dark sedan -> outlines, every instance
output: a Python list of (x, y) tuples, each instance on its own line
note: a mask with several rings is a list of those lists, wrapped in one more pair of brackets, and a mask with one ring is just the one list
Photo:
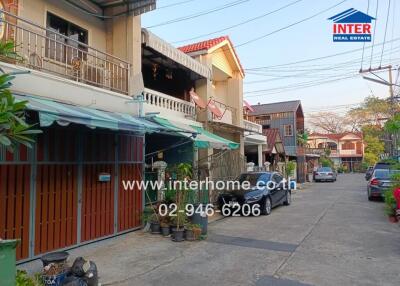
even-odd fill
[(371, 200), (374, 198), (383, 198), (384, 196), (385, 191), (389, 190), (392, 186), (393, 185), (392, 176), (393, 174), (397, 174), (400, 172), (399, 170), (379, 169), (375, 169), (369, 181), (368, 182), (367, 190), (368, 194), (368, 199)]
[(260, 213), (266, 215), (270, 214), (273, 207), (283, 204), (286, 205), (291, 205), (291, 192), (290, 190), (283, 181), (283, 176), (277, 172), (252, 172), (248, 173), (244, 173), (239, 176), (238, 180), (241, 184), (245, 181), (249, 183), (250, 188), (246, 189), (231, 190), (221, 194), (218, 199), (219, 206), (221, 210), (225, 206), (234, 206), (235, 204), (241, 207), (245, 205), (251, 205), (258, 204), (260, 207)]

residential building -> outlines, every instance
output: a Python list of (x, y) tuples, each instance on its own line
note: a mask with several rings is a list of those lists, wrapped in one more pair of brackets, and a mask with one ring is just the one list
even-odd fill
[(42, 254), (56, 249), (72, 247), (140, 228), (144, 197), (137, 187), (125, 190), (122, 181), (127, 180), (142, 180), (144, 169), (144, 141), (146, 132), (164, 132), (165, 128), (139, 116), (141, 103), (134, 97), (143, 91), (141, 68), (141, 33), (140, 14), (155, 8), (155, 0), (136, 1), (94, 0), (66, 1), (46, 0), (12, 1), (0, 0), (0, 41), (14, 41), (18, 57), (0, 57), (0, 68), (7, 73), (18, 73), (10, 89), (17, 100), (28, 100), (27, 121), (41, 129), (43, 133), (37, 137), (37, 142), (32, 149), (21, 146), (13, 153), (0, 146), (0, 237), (4, 239), (19, 238), (21, 242), (17, 249), (17, 259), (21, 261), (35, 258)]
[[(142, 29), (142, 68), (144, 88), (143, 97), (143, 115), (168, 128), (173, 128), (184, 132), (154, 133), (146, 134), (146, 170), (145, 175), (149, 180), (157, 177), (160, 170), (154, 167), (161, 163), (165, 167), (173, 168), (177, 163), (193, 163), (197, 176), (201, 172), (198, 167), (199, 157), (203, 166), (211, 166), (212, 157), (205, 157), (201, 155), (211, 149), (228, 156), (235, 154), (241, 145), (229, 139), (221, 137), (213, 131), (203, 128), (203, 122), (199, 120), (205, 113), (210, 112), (210, 102), (202, 101), (197, 93), (211, 91), (205, 87), (212, 79), (213, 71), (208, 66), (196, 60), (152, 33), (146, 29)], [(156, 190), (150, 190), (149, 193), (155, 194)], [(157, 199), (154, 194), (152, 199)]]
[(356, 171), (360, 169), (364, 154), (364, 149), (365, 145), (363, 140), (363, 136), (362, 132), (346, 132), (344, 133), (328, 134), (314, 133), (309, 135), (308, 145), (310, 153), (319, 154), (329, 154), (329, 156), (333, 161), (336, 167), (342, 166), (349, 171)]
[(126, 188), (124, 182), (145, 180), (147, 164), (152, 168), (154, 160), (197, 161), (198, 149), (230, 150), (239, 149), (240, 144), (217, 136), (204, 129), (201, 122), (197, 122), (198, 110), (193, 100), (197, 90), (205, 92), (212, 78), (211, 69), (141, 28), (140, 14), (155, 9), (156, 0), (125, 1), (121, 0), (93, 0), (67, 1), (45, 0), (11, 1), (0, 0), (0, 41), (14, 41), (17, 58), (1, 56), (0, 68), (7, 73), (18, 73), (10, 88), (16, 99), (28, 101), (27, 121), (43, 130), (32, 150), (21, 145), (13, 154), (0, 146), (0, 237), (4, 239), (20, 238), (21, 242), (17, 249), (17, 260), (24, 261), (35, 258), (47, 252), (73, 247), (141, 228), (146, 193), (137, 186)]
[(228, 36), (220, 37), (184, 46), (179, 48), (182, 51), (206, 66), (212, 71), (212, 76), (211, 80), (207, 80), (197, 81), (195, 88), (196, 92), (207, 107), (198, 113), (197, 120), (203, 123), (205, 128), (209, 131), (228, 140), (238, 143), (240, 147), (236, 152), (232, 152), (220, 154), (217, 150), (211, 149), (199, 153), (199, 158), (211, 158), (208, 165), (210, 175), (213, 179), (224, 178), (234, 178), (245, 169), (244, 144), (243, 101), (243, 79), (245, 75), (239, 59), (231, 42)]
[(248, 119), (262, 125), (263, 130), (274, 129), (278, 129), (282, 140), (286, 156), (288, 156), (288, 160), (297, 160), (297, 180), (301, 182), (305, 181), (305, 157), (303, 147), (298, 145), (297, 134), (304, 132), (304, 115), (301, 104), (299, 100), (291, 101), (263, 104), (252, 105), (253, 111), (248, 113)]

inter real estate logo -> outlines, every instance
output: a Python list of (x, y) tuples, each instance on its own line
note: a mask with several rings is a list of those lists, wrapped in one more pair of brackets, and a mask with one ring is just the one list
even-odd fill
[(372, 32), (372, 26), (371, 22), (376, 19), (368, 15), (355, 9), (352, 8), (327, 19), (333, 21), (333, 42), (370, 42), (372, 37), (371, 30)]

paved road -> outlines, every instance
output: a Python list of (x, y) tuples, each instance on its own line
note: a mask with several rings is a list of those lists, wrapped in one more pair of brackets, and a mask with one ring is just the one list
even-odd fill
[(82, 255), (94, 260), (98, 264), (102, 283), (108, 285), (247, 285), (290, 286), (313, 285), (372, 285), (400, 285), (400, 225), (390, 224), (383, 212), (383, 202), (368, 202), (365, 190), (365, 182), (362, 175), (341, 175), (336, 183), (321, 183), (313, 184), (305, 190), (299, 191), (294, 195), (292, 206), (276, 208), (270, 216), (239, 218), (228, 218), (214, 223), (209, 227), (210, 232), (208, 241), (176, 243), (153, 235), (136, 232), (104, 242), (87, 246), (71, 252), (73, 256)]

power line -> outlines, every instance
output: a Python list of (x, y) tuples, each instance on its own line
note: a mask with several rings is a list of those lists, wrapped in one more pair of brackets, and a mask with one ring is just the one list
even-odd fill
[(185, 0), (187, 1), (182, 1), (174, 3), (173, 3), (166, 5), (158, 7), (157, 6), (157, 10), (168, 8), (184, 4), (195, 1), (197, 0)]
[(376, 0), (376, 7), (375, 18), (375, 22), (373, 34), (372, 45), (371, 50), (370, 65), (370, 69), (372, 65), (372, 57), (374, 48), (376, 32), (377, 20), (378, 10), (379, 6), (378, 2), (379, 4), (378, 0)]
[(244, 21), (230, 26), (213, 32), (207, 33), (190, 38), (185, 39), (172, 42), (173, 44), (185, 42), (194, 40), (208, 36), (220, 33), (246, 24), (255, 21), (273, 14), (291, 6), (300, 2), (304, 0), (296, 0), (281, 7), (263, 14), (259, 16), (252, 18), (248, 19)]
[[(268, 68), (279, 67), (297, 64), (300, 63), (304, 63), (309, 62), (316, 61), (333, 57), (349, 54), (363, 50), (361, 49), (363, 48), (359, 48), (351, 50), (350, 50), (343, 52), (337, 53), (319, 57), (307, 59), (305, 60), (296, 61), (283, 64), (267, 66), (260, 67), (250, 68), (245, 69), (245, 71), (254, 70), (264, 69)], [(387, 43), (391, 42), (395, 42), (400, 40), (400, 37), (399, 37), (389, 41), (387, 41)], [(382, 43), (381, 43), (377, 44), (375, 45), (378, 46), (382, 45)], [(372, 47), (367, 47), (367, 49), (370, 48)]]
[(344, 0), (319, 12), (303, 19), (286, 26), (266, 34), (247, 41), (238, 45), (234, 46), (236, 47), (240, 47), (249, 44), (267, 37), (276, 33), (294, 26), (298, 24), (302, 23), (318, 16), (342, 4), (348, 0)]
[(147, 29), (168, 25), (175, 23), (193, 19), (196, 18), (216, 12), (235, 6), (242, 4), (246, 2), (249, 2), (251, 0), (235, 0), (237, 1), (230, 2), (225, 4), (221, 6), (215, 7), (211, 9), (205, 10), (200, 12), (185, 16), (162, 22), (157, 24), (146, 27)]
[(386, 21), (385, 27), (384, 38), (382, 48), (381, 59), (379, 67), (380, 66), (382, 65), (382, 59), (385, 46), (387, 31), (388, 23), (389, 19), (390, 11), (391, 0), (388, 0), (388, 7)]
[[(363, 67), (364, 54), (365, 46), (365, 42), (363, 42), (362, 56), (361, 59), (361, 66), (360, 68), (362, 71)], [(367, 14), (369, 13), (370, 1), (371, 0), (368, 0), (367, 9)]]

